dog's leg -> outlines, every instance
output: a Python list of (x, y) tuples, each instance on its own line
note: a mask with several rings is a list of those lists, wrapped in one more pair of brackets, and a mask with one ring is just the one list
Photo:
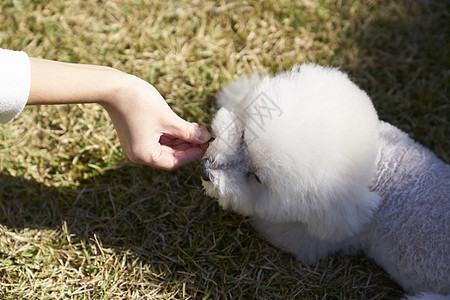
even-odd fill
[(254, 219), (254, 224), (258, 231), (272, 243), (277, 246), (294, 254), (299, 261), (306, 264), (313, 264), (330, 254), (337, 252), (354, 253), (359, 247), (356, 238), (338, 242), (323, 240), (321, 240), (309, 234), (305, 225), (301, 223), (271, 223), (262, 219)]

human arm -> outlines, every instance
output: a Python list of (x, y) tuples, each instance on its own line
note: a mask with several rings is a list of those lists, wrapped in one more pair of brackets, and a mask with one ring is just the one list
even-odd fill
[(173, 112), (156, 89), (146, 82), (136, 77), (111, 68), (99, 66), (65, 63), (33, 58), (29, 58), (25, 52), (0, 49), (0, 123), (8, 123), (20, 113), (25, 105), (51, 104), (98, 103), (105, 107), (111, 117), (119, 136), (124, 153), (131, 161), (170, 170), (201, 156), (203, 152), (197, 145), (208, 140), (209, 134), (204, 127), (184, 121)]
[(30, 58), (31, 70), (31, 86), (27, 105), (46, 104), (99, 103), (107, 110), (117, 131), (125, 156), (134, 162), (148, 165), (167, 170), (172, 170), (188, 162), (201, 157), (203, 152), (198, 145), (205, 142), (211, 137), (206, 129), (194, 123), (187, 122), (179, 117), (173, 112), (159, 93), (153, 86), (137, 77), (124, 73), (112, 68), (89, 65), (64, 63), (34, 58)]

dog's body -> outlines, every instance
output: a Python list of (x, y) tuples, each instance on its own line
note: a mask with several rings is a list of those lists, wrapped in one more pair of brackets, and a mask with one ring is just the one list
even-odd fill
[(450, 294), (449, 216), (450, 212), (450, 168), (427, 149), (416, 143), (400, 130), (379, 120), (368, 96), (352, 83), (346, 75), (336, 70), (312, 65), (306, 65), (272, 78), (260, 75), (244, 78), (224, 88), (217, 101), (223, 106), (212, 124), (217, 137), (206, 152), (204, 163), (204, 185), (208, 194), (218, 198), (221, 205), (253, 217), (257, 229), (272, 243), (293, 253), (301, 262), (312, 263), (334, 252), (350, 253), (361, 249), (388, 272), (408, 293), (417, 294), (421, 292)]
[(362, 231), (342, 241), (336, 242), (317, 239), (307, 233), (305, 225), (299, 223), (275, 224), (259, 219), (255, 222), (257, 228), (274, 244), (294, 253), (301, 262), (313, 263), (329, 254), (338, 251), (346, 253), (362, 250), (382, 267), (407, 291), (413, 294), (426, 291), (449, 293), (450, 268), (449, 261), (449, 212), (450, 172), (448, 166), (443, 169), (442, 164), (431, 152), (413, 141), (404, 133), (387, 123), (380, 122), (379, 155), (377, 159), (377, 176), (370, 189), (382, 197), (380, 206), (369, 223), (364, 226)]

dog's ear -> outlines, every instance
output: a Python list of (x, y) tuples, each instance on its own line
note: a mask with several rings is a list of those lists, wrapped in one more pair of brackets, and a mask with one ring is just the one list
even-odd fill
[(372, 218), (380, 203), (380, 198), (375, 192), (370, 192), (367, 187), (367, 191), (346, 191), (341, 193), (341, 195), (333, 195), (331, 199), (323, 199), (322, 203), (329, 203), (316, 209), (318, 210), (312, 211), (306, 223), (308, 232), (313, 236), (323, 240), (338, 241), (348, 238), (360, 232), (363, 228)]

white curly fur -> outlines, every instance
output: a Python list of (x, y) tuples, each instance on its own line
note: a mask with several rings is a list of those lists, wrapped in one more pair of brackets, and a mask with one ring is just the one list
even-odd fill
[(299, 260), (306, 263), (313, 263), (331, 253), (339, 251), (349, 253), (361, 249), (387, 271), (408, 293), (415, 294), (422, 292), (450, 294), (449, 221), (450, 167), (441, 161), (431, 152), (413, 141), (398, 129), (379, 120), (370, 98), (338, 70), (308, 64), (273, 77), (265, 75), (251, 75), (224, 87), (218, 98), (221, 108), (213, 121), (212, 128), (217, 137), (207, 150), (204, 161), (204, 172), (210, 179), (203, 183), (207, 193), (217, 198), (222, 206), (253, 217), (256, 228), (274, 244), (294, 253)]

